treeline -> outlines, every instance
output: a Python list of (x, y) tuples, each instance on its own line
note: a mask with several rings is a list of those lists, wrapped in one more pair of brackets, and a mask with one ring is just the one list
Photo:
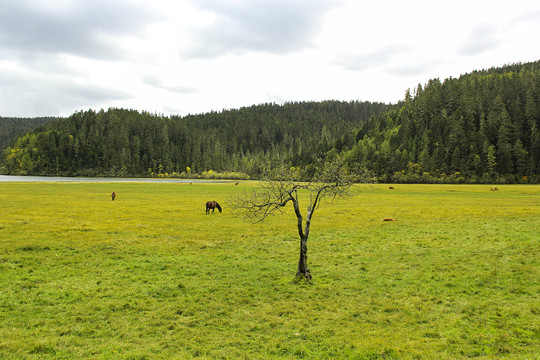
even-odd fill
[(20, 138), (9, 148), (5, 150), (2, 165), (2, 172), (10, 174), (59, 175), (78, 176), (152, 176), (188, 173), (218, 172), (241, 173), (256, 176), (271, 163), (284, 162), (300, 166), (308, 165), (318, 154), (331, 148), (335, 136), (351, 131), (373, 116), (387, 111), (396, 106), (379, 103), (326, 101), (317, 102), (288, 103), (283, 105), (265, 104), (233, 110), (181, 117), (167, 117), (125, 109), (93, 110), (77, 112), (68, 118), (53, 120)]
[(91, 176), (187, 176), (224, 173), (256, 177), (271, 164), (282, 163), (297, 167), (307, 175), (318, 159), (330, 156), (343, 156), (351, 169), (368, 168), (381, 182), (454, 183), (540, 183), (540, 61), (483, 70), (444, 80), (434, 79), (406, 93), (403, 101), (395, 105), (379, 103), (334, 101), (289, 103), (283, 105), (265, 104), (233, 110), (196, 115), (166, 117), (148, 113), (122, 109), (80, 111), (65, 119), (54, 119), (21, 137), (5, 150), (0, 165), (0, 172), (8, 174)]
[(414, 94), (407, 92), (402, 106), (387, 113), (375, 116), (353, 131), (342, 137), (336, 145), (337, 150), (344, 153), (350, 164), (360, 164), (373, 170), (382, 182), (465, 183), (483, 183), (496, 182), (501, 183), (540, 182), (540, 62), (517, 64), (475, 72), (441, 82), (436, 78), (424, 86), (419, 85)]
[(28, 118), (4, 117), (0, 117), (0, 149), (4, 149), (7, 147), (12, 145), (14, 141), (28, 132), (44, 124), (54, 118), (50, 117)]

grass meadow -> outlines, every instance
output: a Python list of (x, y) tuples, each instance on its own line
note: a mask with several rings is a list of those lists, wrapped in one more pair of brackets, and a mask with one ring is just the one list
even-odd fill
[[(300, 246), (292, 207), (260, 224), (250, 224), (232, 215), (228, 199), (257, 185), (253, 182), (229, 183), (149, 183), (120, 182), (97, 183), (45, 182), (40, 183), (0, 182), (0, 359), (321, 359), (540, 359), (540, 186), (499, 186), (500, 192), (491, 192), (488, 185), (394, 185), (395, 190), (389, 190), (387, 185), (360, 185), (354, 188), (350, 197), (323, 204), (314, 216), (308, 246), (308, 261), (315, 283), (293, 283)], [(205, 201), (219, 201), (225, 212), (205, 215)], [(381, 222), (382, 217), (398, 218), (396, 222)], [(109, 197), (113, 190), (117, 195), (115, 202)]]

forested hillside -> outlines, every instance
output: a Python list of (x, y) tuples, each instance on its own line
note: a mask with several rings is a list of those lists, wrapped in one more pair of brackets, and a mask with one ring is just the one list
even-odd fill
[(34, 129), (42, 125), (53, 118), (49, 117), (31, 118), (24, 118), (2, 117), (0, 115), (0, 149), (4, 149), (9, 146), (12, 145), (15, 140), (29, 131)]
[(270, 163), (283, 162), (301, 166), (309, 164), (318, 153), (323, 153), (331, 148), (335, 136), (340, 136), (367, 121), (370, 117), (387, 111), (395, 106), (377, 103), (325, 101), (321, 102), (291, 103), (283, 105), (267, 104), (233, 110), (181, 117), (166, 117), (124, 109), (77, 112), (67, 119), (55, 120), (17, 140), (13, 146), (5, 150), (2, 169), (5, 174), (21, 174), (96, 176), (152, 176), (190, 171), (194, 173), (212, 170), (218, 172), (240, 172), (255, 176)]
[(526, 182), (540, 182), (540, 61), (478, 71), (442, 81), (435, 79), (406, 93), (404, 100), (396, 105), (378, 103), (333, 101), (259, 105), (233, 110), (196, 115), (164, 117), (148, 113), (122, 109), (77, 112), (67, 119), (55, 119), (20, 138), (3, 152), (0, 172), (8, 174), (104, 176), (188, 176), (206, 171), (243, 173), (256, 177), (268, 164), (284, 163), (307, 172), (316, 159), (327, 156), (343, 156), (351, 168), (368, 168), (383, 182), (505, 183)]
[[(451, 78), (442, 82), (435, 78), (423, 87), (419, 85), (414, 94), (407, 93), (402, 107), (376, 116), (342, 139), (345, 146), (338, 145), (338, 149), (345, 152), (349, 162), (363, 165), (373, 170), (382, 181), (397, 182), (539, 182), (540, 164), (540, 62), (518, 64), (466, 74), (457, 79)], [(355, 139), (352, 146), (349, 136)]]

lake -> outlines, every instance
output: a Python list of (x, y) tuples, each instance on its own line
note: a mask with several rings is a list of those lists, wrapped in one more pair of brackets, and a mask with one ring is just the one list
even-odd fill
[(161, 183), (178, 183), (201, 182), (232, 182), (232, 180), (219, 180), (197, 179), (182, 179), (160, 178), (111, 178), (89, 177), (62, 177), (30, 176), (22, 176), (0, 175), (0, 182), (145, 182), (152, 183), (150, 182)]

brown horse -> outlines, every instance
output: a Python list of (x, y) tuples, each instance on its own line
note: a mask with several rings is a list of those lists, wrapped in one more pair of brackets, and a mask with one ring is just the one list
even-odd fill
[(387, 217), (385, 218), (383, 218), (382, 221), (396, 221), (398, 220), (393, 218)]
[(215, 209), (216, 208), (217, 208), (221, 214), (222, 210), (222, 209), (220, 205), (215, 201), (208, 201), (206, 204), (206, 214), (209, 214), (209, 212), (211, 209), (213, 214)]
[(498, 191), (500, 190), (496, 187), (493, 187), (489, 190), (492, 191)]
[(390, 191), (391, 190), (394, 190), (395, 188), (391, 186), (389, 186)]
[(114, 201), (116, 197), (116, 193), (114, 192), (112, 192), (111, 197), (113, 201)]

